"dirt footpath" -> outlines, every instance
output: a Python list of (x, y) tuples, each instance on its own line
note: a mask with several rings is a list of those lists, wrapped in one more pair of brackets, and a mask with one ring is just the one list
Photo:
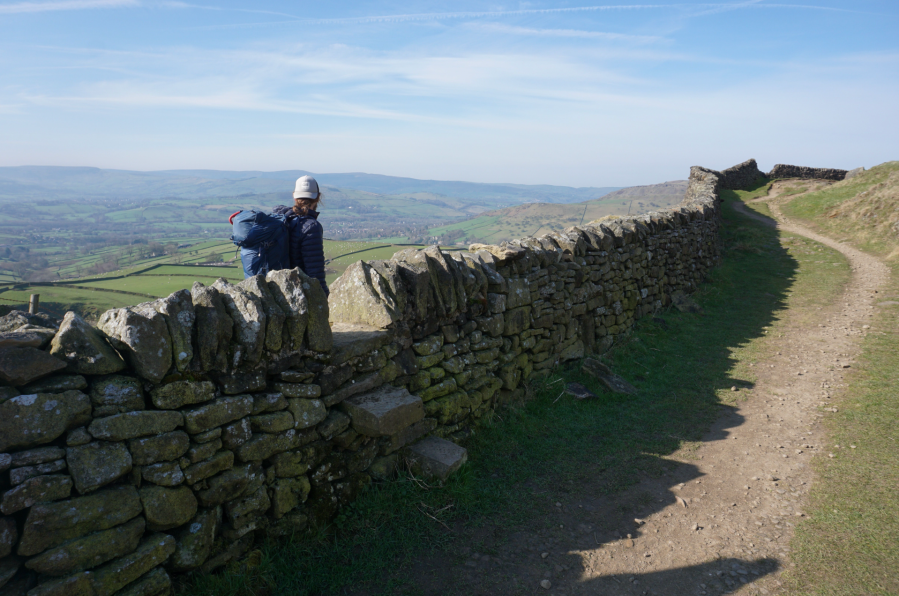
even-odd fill
[[(783, 230), (802, 235), (840, 251), (851, 261), (852, 277), (842, 297), (828, 308), (788, 311), (776, 329), (782, 336), (768, 338), (768, 359), (752, 364), (758, 381), (740, 390), (742, 399), (714, 424), (697, 451), (670, 458), (679, 462), (672, 473), (661, 478), (647, 479), (614, 497), (596, 497), (589, 486), (575, 488), (568, 502), (557, 502), (549, 524), (542, 523), (497, 541), (493, 556), (463, 546), (454, 556), (440, 555), (414, 565), (410, 580), (424, 594), (651, 594), (655, 595), (774, 594), (779, 590), (779, 575), (790, 565), (789, 542), (796, 523), (804, 516), (803, 505), (814, 478), (809, 465), (813, 457), (826, 457), (838, 447), (826, 444), (819, 421), (828, 412), (830, 392), (838, 390), (859, 349), (859, 338), (866, 333), (879, 288), (888, 281), (889, 269), (876, 259), (783, 218), (776, 205), (783, 185), (776, 184), (766, 199)], [(502, 528), (483, 528), (483, 543), (492, 543)], [(638, 505), (641, 515), (625, 514), (620, 504)], [(739, 206), (741, 211), (772, 226), (775, 222)], [(541, 498), (536, 492), (521, 498)]]

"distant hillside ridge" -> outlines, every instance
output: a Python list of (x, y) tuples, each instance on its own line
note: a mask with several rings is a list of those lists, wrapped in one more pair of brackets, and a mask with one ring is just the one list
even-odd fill
[(586, 187), (580, 188), (563, 186), (428, 180), (363, 173), (315, 173), (303, 170), (288, 170), (276, 172), (197, 170), (136, 171), (104, 169), (89, 167), (19, 166), (15, 167), (0, 167), (0, 198), (45, 197), (64, 193), (82, 198), (196, 198), (229, 197), (278, 193), (289, 196), (294, 179), (304, 175), (314, 175), (321, 185), (380, 194), (394, 195), (428, 193), (450, 197), (496, 202), (507, 205), (527, 202), (572, 203), (599, 197), (621, 187)]

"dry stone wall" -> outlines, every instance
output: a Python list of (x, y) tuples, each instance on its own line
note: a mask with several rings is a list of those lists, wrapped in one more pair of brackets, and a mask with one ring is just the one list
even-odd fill
[(105, 312), (95, 328), (71, 312), (61, 321), (14, 311), (0, 322), (0, 595), (154, 596), (171, 592), (171, 574), (214, 569), (241, 555), (259, 535), (285, 535), (328, 520), (372, 482), (388, 479), (401, 464), (443, 478), (465, 461), (463, 443), (487, 412), (514, 395), (529, 378), (548, 374), (556, 365), (605, 349), (637, 319), (666, 306), (675, 292), (692, 292), (719, 259), (719, 187), (723, 178), (740, 185), (743, 178), (693, 167), (686, 196), (680, 207), (635, 217), (607, 218), (581, 227), (493, 246), (473, 245), (469, 252), (445, 252), (435, 248), (401, 251), (388, 261), (357, 262), (333, 286), (329, 302), (318, 283), (297, 270), (275, 272), (234, 285), (222, 280), (148, 303)]
[(804, 179), (819, 179), (840, 181), (846, 178), (848, 170), (825, 168), (811, 168), (811, 167), (776, 164), (768, 174), (768, 177), (772, 179), (797, 178)]

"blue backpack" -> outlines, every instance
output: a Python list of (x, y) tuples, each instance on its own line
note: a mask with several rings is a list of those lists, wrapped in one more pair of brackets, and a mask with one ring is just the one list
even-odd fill
[(264, 275), (270, 271), (290, 268), (289, 257), (289, 233), (286, 224), (286, 217), (282, 215), (268, 214), (254, 210), (237, 212), (228, 219), (233, 226), (231, 241), (240, 248), (245, 277), (249, 277), (260, 274)]

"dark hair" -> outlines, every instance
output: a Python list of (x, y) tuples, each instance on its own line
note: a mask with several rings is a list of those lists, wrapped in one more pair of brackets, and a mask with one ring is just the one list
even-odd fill
[(309, 198), (298, 198), (294, 199), (294, 205), (292, 209), (297, 216), (305, 216), (314, 211), (322, 201), (323, 198), (321, 193), (319, 193), (317, 198), (313, 199)]

